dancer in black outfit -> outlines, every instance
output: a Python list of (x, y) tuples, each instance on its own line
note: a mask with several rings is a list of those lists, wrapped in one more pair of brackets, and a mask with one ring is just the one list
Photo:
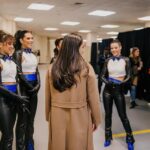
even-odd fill
[[(16, 42), (14, 46), (15, 46), (15, 49), (14, 58), (17, 64), (20, 66), (21, 70), (21, 74), (23, 74), (24, 78), (20, 78), (20, 83), (21, 95), (24, 95), (29, 97), (29, 105), (28, 107), (30, 111), (30, 114), (24, 114), (20, 113), (18, 114), (18, 118), (16, 130), (16, 136), (17, 146), (17, 150), (34, 150), (34, 142), (33, 138), (34, 128), (34, 120), (36, 112), (37, 106), (37, 96), (40, 86), (40, 78), (38, 70), (38, 62), (36, 57), (32, 52), (33, 36), (31, 32), (29, 31), (23, 30), (25, 31), (17, 31), (15, 35), (15, 40)], [(25, 139), (24, 141), (23, 137), (25, 137)], [(22, 138), (23, 139), (21, 141), (20, 138)]]
[(28, 101), (24, 99), (27, 97), (24, 97), (20, 96), (16, 93), (18, 93), (17, 86), (17, 67), (12, 58), (10, 55), (12, 54), (13, 48), (13, 37), (10, 35), (2, 31), (0, 31), (0, 130), (2, 134), (2, 136), (0, 142), (0, 150), (12, 150), (13, 134), (13, 128), (15, 123), (17, 110), (17, 106), (19, 106), (21, 111), (25, 111), (26, 109), (25, 103)]
[(128, 145), (128, 149), (131, 150), (135, 149), (134, 148), (134, 139), (132, 133), (132, 132), (129, 121), (127, 117), (126, 111), (126, 107), (125, 98), (123, 92), (123, 84), (129, 80), (130, 76), (130, 66), (129, 59), (125, 57), (121, 56), (121, 43), (117, 40), (113, 40), (110, 45), (111, 49), (111, 52), (113, 56), (107, 59), (105, 62), (101, 76), (102, 81), (106, 84), (103, 93), (103, 98), (105, 113), (105, 141), (104, 145), (105, 147), (110, 145), (111, 144), (112, 136), (111, 126), (112, 124), (112, 115), (113, 99), (114, 101), (118, 111), (119, 116), (125, 129), (126, 133), (126, 141)]

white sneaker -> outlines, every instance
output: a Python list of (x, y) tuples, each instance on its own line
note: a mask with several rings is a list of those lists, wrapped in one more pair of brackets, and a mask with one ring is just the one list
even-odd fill
[(150, 103), (148, 103), (148, 106), (150, 106)]

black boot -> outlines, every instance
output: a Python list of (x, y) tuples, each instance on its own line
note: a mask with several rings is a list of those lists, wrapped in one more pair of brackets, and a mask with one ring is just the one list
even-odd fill
[(104, 147), (106, 147), (110, 146), (112, 138), (112, 131), (110, 130), (106, 130), (105, 133), (105, 138)]
[(133, 133), (127, 133), (126, 138), (126, 142), (129, 143), (127, 142), (134, 143), (135, 142), (134, 138), (132, 134)]
[(126, 138), (126, 142), (128, 146), (128, 150), (134, 150), (134, 143), (135, 141), (133, 136), (130, 132), (129, 134), (127, 134)]
[(132, 101), (131, 104), (130, 109), (135, 108), (136, 104), (135, 101)]
[(130, 107), (131, 109), (137, 106), (139, 106), (134, 100), (132, 103), (131, 101), (131, 106)]

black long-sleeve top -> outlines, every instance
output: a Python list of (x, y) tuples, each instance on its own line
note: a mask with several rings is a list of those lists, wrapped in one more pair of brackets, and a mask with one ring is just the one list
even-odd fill
[[(130, 63), (129, 58), (121, 56), (120, 57), (116, 57), (112, 56), (113, 57), (108, 58), (105, 62), (100, 76), (102, 81), (106, 84), (108, 84), (111, 82), (107, 79), (110, 77), (110, 73), (108, 68), (108, 64), (111, 64), (112, 61), (116, 61), (117, 65), (115, 66), (116, 65), (112, 66), (115, 68), (116, 67), (122, 67), (121, 64), (123, 61), (125, 64), (125, 78), (121, 83), (121, 84), (126, 82), (130, 79), (131, 71)], [(117, 69), (116, 70), (117, 72)]]

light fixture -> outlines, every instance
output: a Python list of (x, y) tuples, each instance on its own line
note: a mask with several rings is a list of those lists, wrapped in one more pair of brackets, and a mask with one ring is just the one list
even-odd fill
[(108, 35), (117, 35), (118, 33), (119, 32), (115, 32), (111, 31), (113, 32), (107, 32)]
[(84, 33), (88, 33), (92, 31), (88, 30), (80, 30), (77, 32)]
[(33, 18), (27, 18), (21, 17), (17, 17), (13, 19), (15, 20), (13, 21), (20, 22), (32, 22), (33, 20)]
[(102, 42), (102, 38), (97, 38), (96, 40), (100, 42)]
[(146, 16), (144, 17), (138, 18), (138, 20), (149, 21), (150, 21), (150, 16)]
[(63, 33), (60, 35), (64, 36), (68, 35), (68, 33)]
[(39, 3), (33, 3), (29, 5), (28, 8), (28, 9), (39, 10), (46, 10), (44, 11), (52, 9), (54, 6), (55, 5), (51, 5)]
[(117, 25), (114, 25), (106, 24), (108, 25), (104, 25), (100, 26), (103, 28), (117, 28), (121, 26)]
[(59, 29), (57, 28), (52, 28), (48, 27), (48, 28), (43, 29), (49, 31), (55, 31)]
[(112, 36), (109, 38), (115, 39), (118, 37), (116, 36)]
[(64, 25), (68, 25), (72, 26), (79, 25), (81, 23), (79, 22), (67, 21), (65, 21), (60, 24)]
[(93, 11), (89, 13), (88, 14), (88, 15), (101, 16), (107, 16), (115, 14), (116, 12), (111, 11), (99, 10), (95, 10), (97, 11)]
[(137, 28), (133, 29), (135, 30), (140, 30), (145, 28), (143, 27), (139, 27)]

